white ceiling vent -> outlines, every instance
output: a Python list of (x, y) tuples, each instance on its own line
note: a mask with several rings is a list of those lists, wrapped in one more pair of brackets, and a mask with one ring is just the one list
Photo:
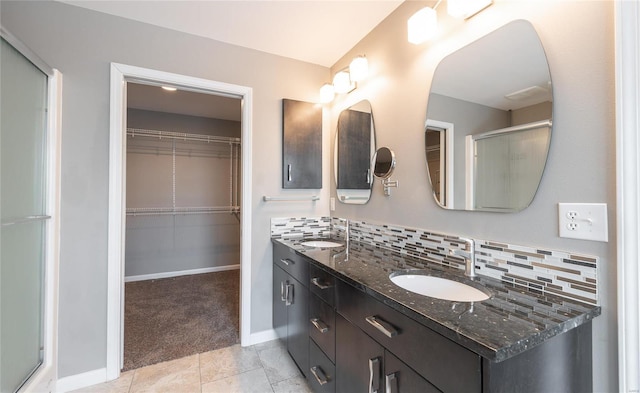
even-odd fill
[(545, 97), (549, 94), (549, 90), (545, 88), (538, 86), (533, 86), (505, 95), (505, 98), (516, 101), (525, 100), (530, 99), (534, 97), (541, 97), (541, 98)]

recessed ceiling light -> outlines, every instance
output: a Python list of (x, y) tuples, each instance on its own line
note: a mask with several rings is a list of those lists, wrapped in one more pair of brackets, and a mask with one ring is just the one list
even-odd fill
[(162, 90), (163, 89), (167, 91), (176, 91), (177, 89), (178, 88), (167, 86), (162, 86)]

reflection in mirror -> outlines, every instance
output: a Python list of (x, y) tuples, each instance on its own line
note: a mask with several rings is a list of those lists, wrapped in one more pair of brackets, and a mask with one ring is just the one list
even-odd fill
[(339, 116), (334, 151), (334, 162), (336, 186), (339, 201), (351, 204), (366, 204), (370, 197), (372, 184), (371, 167), (371, 158), (375, 150), (375, 131), (371, 106), (369, 102), (364, 100), (342, 111)]
[(425, 150), (429, 178), (437, 203), (447, 209), (515, 212), (526, 208), (533, 200), (543, 173), (551, 137), (552, 113), (552, 90), (549, 69), (542, 45), (532, 25), (526, 20), (516, 20), (444, 58), (436, 69), (429, 96), (425, 134)]
[(374, 162), (374, 176), (384, 179), (388, 178), (392, 175), (395, 164), (395, 155), (390, 149), (386, 147), (382, 147), (376, 151)]
[(395, 155), (392, 150), (386, 147), (380, 147), (375, 153), (373, 158), (374, 174), (377, 177), (382, 179), (382, 183), (385, 196), (391, 196), (390, 187), (398, 187), (398, 181), (391, 181), (390, 178), (393, 173), (396, 163)]

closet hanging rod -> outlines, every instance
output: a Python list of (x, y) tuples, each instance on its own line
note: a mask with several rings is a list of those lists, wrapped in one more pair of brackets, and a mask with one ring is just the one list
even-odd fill
[(126, 214), (135, 216), (138, 215), (171, 215), (194, 214), (228, 213), (240, 212), (240, 206), (217, 206), (213, 207), (182, 207), (170, 208), (172, 207), (164, 208), (126, 208)]
[(127, 135), (134, 137), (138, 136), (151, 137), (162, 139), (171, 139), (187, 141), (196, 141), (203, 142), (241, 144), (241, 138), (231, 137), (227, 137), (197, 134), (153, 130), (132, 128), (127, 128)]
[(320, 197), (315, 195), (311, 195), (313, 196), (291, 196), (277, 197), (263, 196), (263, 200), (266, 202), (273, 201), (316, 201), (320, 199)]

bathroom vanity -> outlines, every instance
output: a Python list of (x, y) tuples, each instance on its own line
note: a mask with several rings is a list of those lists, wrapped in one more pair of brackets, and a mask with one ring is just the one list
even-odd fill
[[(465, 278), (461, 270), (402, 255), (398, 253), (352, 241), (348, 249), (341, 247), (329, 248), (304, 246), (301, 239), (279, 239), (273, 238), (273, 325), (295, 362), (315, 392), (540, 392), (544, 391), (587, 392), (592, 390), (591, 320), (601, 312), (599, 307), (522, 288), (480, 275), (472, 280)], [(393, 284), (389, 277), (393, 273), (415, 270), (434, 276), (459, 281), (491, 294), (489, 299), (478, 302), (454, 302), (415, 294)]]

